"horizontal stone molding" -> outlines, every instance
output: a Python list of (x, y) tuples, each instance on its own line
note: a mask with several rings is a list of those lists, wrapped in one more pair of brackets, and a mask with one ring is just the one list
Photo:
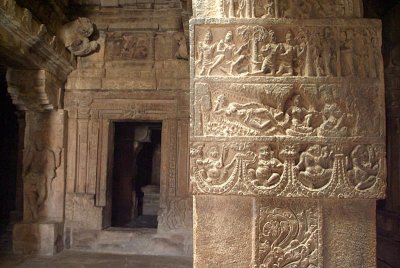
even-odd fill
[(0, 49), (0, 53), (4, 55), (7, 64), (14, 68), (15, 62), (19, 62), (18, 67), (22, 66), (27, 69), (44, 69), (56, 76), (62, 81), (66, 81), (67, 75), (75, 68), (75, 60), (65, 48), (61, 41), (55, 36), (48, 32), (46, 26), (36, 20), (28, 9), (20, 7), (15, 0), (6, 0), (0, 2), (0, 29), (1, 37), (0, 42), (6, 44)]

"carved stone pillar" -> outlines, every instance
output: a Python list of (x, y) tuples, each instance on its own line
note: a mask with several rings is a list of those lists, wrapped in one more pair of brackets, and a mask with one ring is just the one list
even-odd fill
[(190, 171), (194, 200), (194, 263), (196, 267), (376, 267), (375, 200), (385, 197), (386, 173), (383, 65), (381, 54), (381, 25), (379, 21), (362, 19), (362, 2), (357, 0), (343, 2), (319, 0), (307, 1), (273, 0), (263, 1), (196, 0), (194, 4), (194, 18), (190, 21), (191, 43), (191, 128)]
[(66, 115), (63, 110), (43, 112), (27, 111), (25, 120), (26, 124), (25, 132), (23, 158), (23, 168), (22, 172), (23, 180), (23, 222), (14, 225), (13, 236), (13, 248), (16, 253), (32, 254), (51, 255), (59, 251), (63, 248), (63, 235), (65, 184), (65, 134), (64, 126)]

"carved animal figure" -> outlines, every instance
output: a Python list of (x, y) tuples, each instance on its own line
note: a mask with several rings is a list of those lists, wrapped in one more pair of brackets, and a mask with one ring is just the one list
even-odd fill
[(91, 53), (97, 49), (99, 45), (96, 41), (89, 41), (89, 37), (93, 34), (94, 30), (93, 23), (87, 18), (80, 17), (74, 21), (66, 24), (61, 28), (58, 34), (59, 38), (64, 42), (65, 46), (73, 55), (78, 56), (83, 56), (87, 55)]

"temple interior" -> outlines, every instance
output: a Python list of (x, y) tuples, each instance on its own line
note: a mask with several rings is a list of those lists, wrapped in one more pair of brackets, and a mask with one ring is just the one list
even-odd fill
[(196, 267), (313, 268), (360, 267), (399, 268), (400, 263), (400, 0), (394, 0), (105, 0), (0, 0), (0, 267)]

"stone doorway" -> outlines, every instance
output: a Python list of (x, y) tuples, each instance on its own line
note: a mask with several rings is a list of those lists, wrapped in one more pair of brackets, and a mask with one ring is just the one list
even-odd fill
[(112, 185), (112, 196), (111, 227), (134, 228), (157, 228), (158, 223), (157, 218), (160, 205), (160, 175), (161, 153), (161, 132), (162, 124), (159, 122), (114, 122), (114, 146), (111, 183)]

